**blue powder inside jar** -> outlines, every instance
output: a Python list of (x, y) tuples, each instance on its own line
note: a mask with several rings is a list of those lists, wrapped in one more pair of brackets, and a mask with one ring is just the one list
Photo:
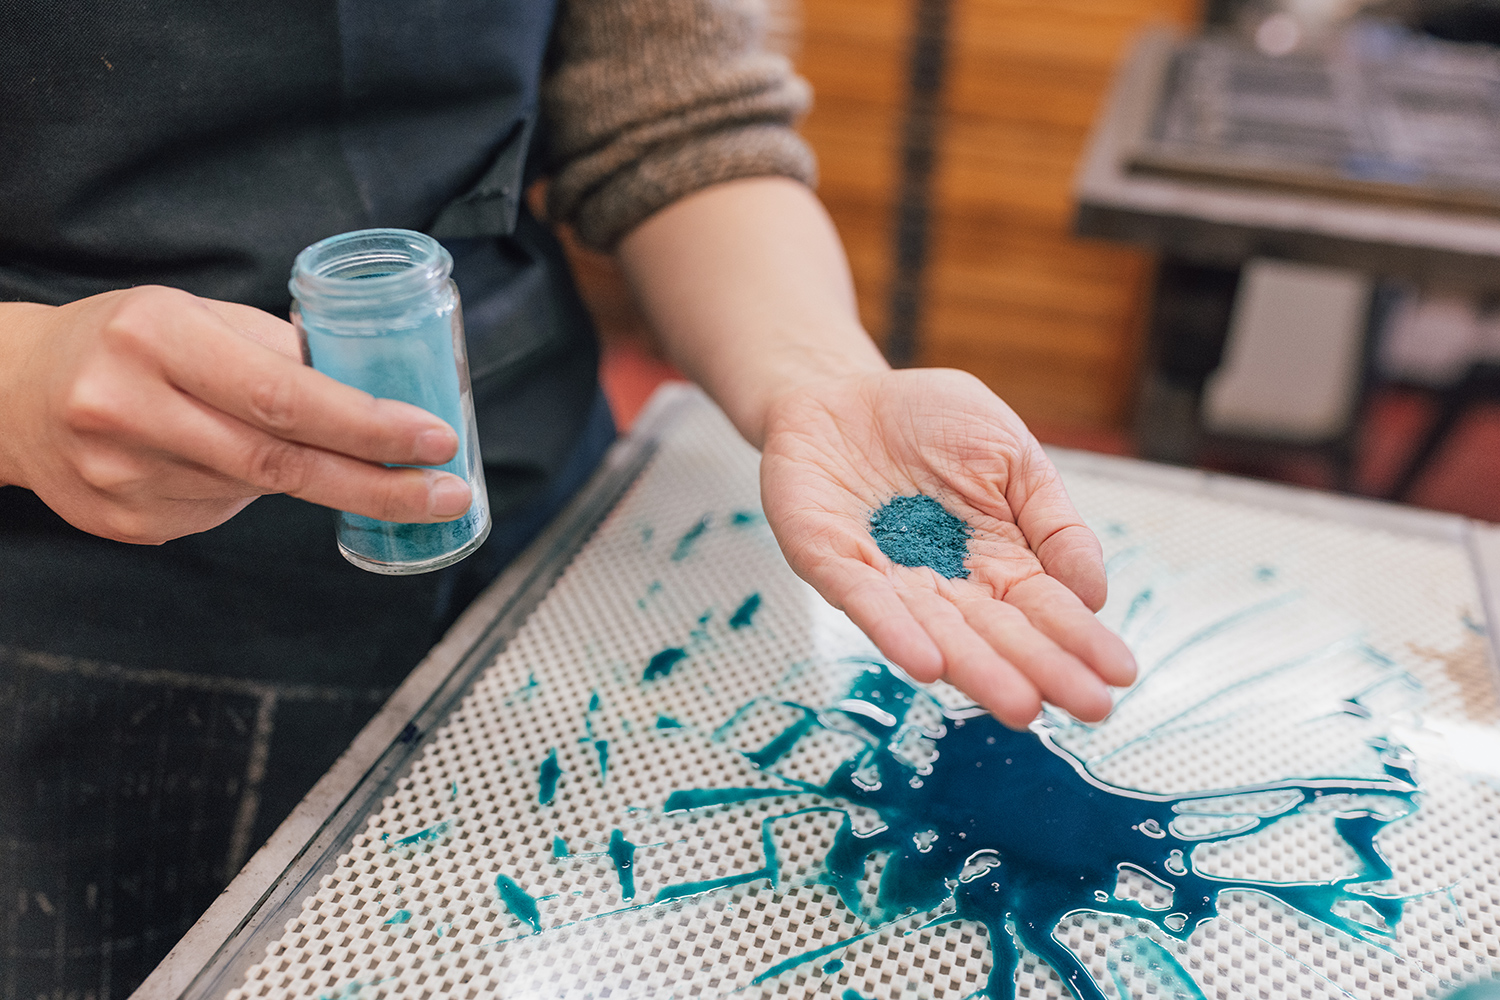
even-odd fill
[(869, 523), (870, 533), (882, 552), (895, 563), (909, 567), (929, 567), (947, 579), (966, 578), (971, 574), (964, 565), (972, 530), (966, 523), (946, 510), (937, 500), (925, 495), (893, 497), (872, 514)]

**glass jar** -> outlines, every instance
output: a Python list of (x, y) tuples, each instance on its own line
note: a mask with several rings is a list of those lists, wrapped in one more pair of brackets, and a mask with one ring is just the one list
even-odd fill
[(340, 512), (336, 535), (341, 554), (357, 567), (384, 575), (425, 573), (455, 563), (476, 550), (490, 531), (491, 521), (478, 445), (458, 291), (450, 277), (453, 261), (446, 249), (428, 235), (402, 229), (371, 229), (337, 235), (309, 246), (297, 256), (289, 284), (294, 300), (292, 315), (307, 363), (326, 375), (380, 397), (408, 402), (438, 416), (455, 429), (460, 447), (451, 462), (433, 467), (466, 479), (471, 489), (472, 505), (459, 519), (436, 523), (397, 523)]

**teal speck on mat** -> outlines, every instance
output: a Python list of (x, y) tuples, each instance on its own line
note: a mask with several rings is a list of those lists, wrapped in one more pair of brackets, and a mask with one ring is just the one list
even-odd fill
[(635, 897), (633, 862), (636, 845), (627, 840), (619, 829), (614, 829), (611, 834), (607, 852), (616, 869), (621, 888), (622, 900), (629, 901)]
[(704, 534), (710, 525), (711, 519), (710, 515), (705, 515), (679, 539), (671, 557), (673, 561), (682, 561), (690, 554), (695, 542)]
[(391, 850), (400, 847), (407, 847), (422, 843), (433, 841), (437, 839), (449, 830), (449, 821), (443, 821), (430, 827), (418, 831), (410, 835), (395, 840), (387, 850)]
[(967, 524), (946, 510), (936, 499), (923, 495), (893, 497), (872, 514), (868, 529), (881, 551), (896, 564), (909, 567), (928, 567), (947, 578), (967, 578), (970, 574), (964, 563), (968, 555), (968, 543), (973, 531)]
[(670, 647), (655, 654), (648, 663), (644, 671), (642, 681), (649, 681), (670, 675), (674, 667), (688, 655), (685, 649), (678, 647)]
[(605, 784), (607, 779), (609, 752), (609, 744), (607, 740), (603, 739), (594, 740), (594, 746), (598, 757), (600, 769), (600, 783), (602, 787)]
[(563, 772), (557, 760), (556, 748), (549, 750), (547, 757), (542, 762), (539, 769), (539, 786), (538, 803), (546, 806), (552, 802), (560, 777)]
[(588, 711), (597, 711), (600, 706), (600, 698), (597, 690), (591, 692), (591, 695), (588, 707)]
[(390, 918), (383, 922), (383, 926), (406, 924), (411, 918), (412, 915), (409, 910), (401, 909), (395, 912)]
[(821, 971), (826, 975), (831, 975), (841, 971), (844, 966), (844, 962), (839, 959), (833, 959), (823, 965)]
[(562, 837), (554, 835), (552, 845), (552, 855), (554, 859), (565, 859), (571, 856), (566, 842)]
[(522, 889), (519, 884), (504, 874), (497, 874), (496, 879), (496, 887), (502, 902), (512, 915), (531, 926), (533, 934), (541, 932), (540, 917), (537, 901)]
[(846, 988), (842, 995), (841, 1000), (870, 1000), (852, 988)]
[(668, 716), (658, 714), (655, 724), (655, 728), (659, 730), (676, 729), (683, 728), (683, 724), (675, 718)]
[(761, 596), (757, 591), (745, 599), (730, 619), (729, 624), (732, 629), (737, 630), (750, 626), (756, 613), (759, 609), (762, 601)]
[(758, 512), (752, 511), (735, 511), (731, 517), (731, 525), (742, 528), (760, 523), (763, 519), (762, 515)]

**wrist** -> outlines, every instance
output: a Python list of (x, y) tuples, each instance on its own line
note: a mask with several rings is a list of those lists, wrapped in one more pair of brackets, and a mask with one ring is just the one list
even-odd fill
[(855, 328), (838, 339), (838, 345), (804, 341), (788, 347), (764, 361), (764, 370), (755, 388), (743, 393), (742, 413), (730, 415), (745, 437), (758, 448), (763, 446), (771, 416), (780, 405), (792, 397), (819, 394), (820, 387), (829, 387), (855, 379), (881, 375), (891, 370), (888, 363), (862, 329)]
[(55, 307), (29, 303), (0, 303), (0, 484), (30, 488), (23, 462), (28, 421), (24, 403), (31, 395), (27, 386), (37, 378), (29, 363), (39, 336), (39, 329), (46, 317)]

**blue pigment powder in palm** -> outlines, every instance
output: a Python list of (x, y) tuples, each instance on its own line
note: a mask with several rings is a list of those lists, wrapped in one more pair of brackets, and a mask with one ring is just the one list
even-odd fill
[(966, 523), (949, 512), (937, 500), (925, 495), (893, 497), (872, 514), (869, 523), (870, 533), (882, 552), (896, 564), (909, 567), (928, 567), (947, 578), (968, 578), (969, 570), (964, 566), (972, 530)]

